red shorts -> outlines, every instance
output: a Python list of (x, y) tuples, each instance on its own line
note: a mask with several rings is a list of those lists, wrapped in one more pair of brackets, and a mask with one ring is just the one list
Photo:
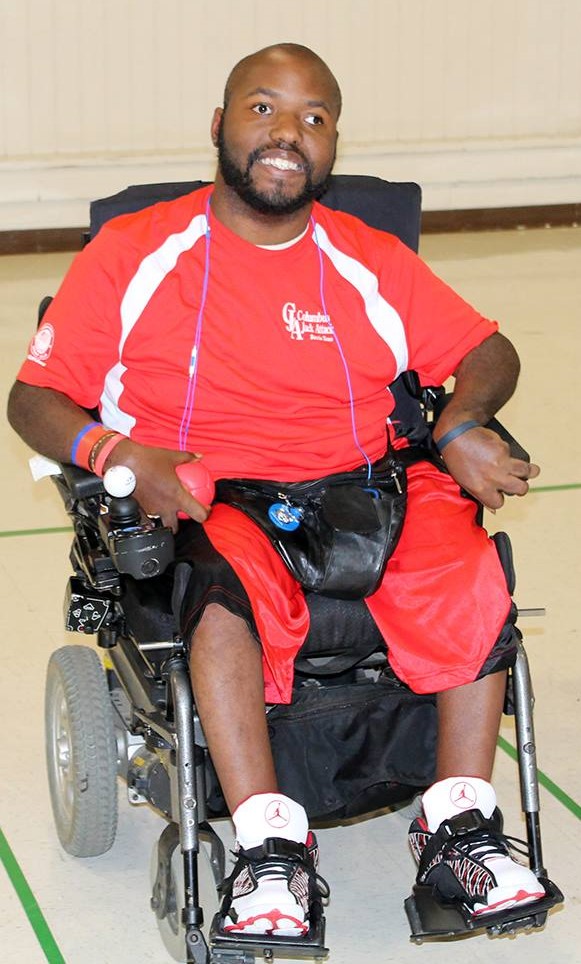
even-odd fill
[[(462, 496), (454, 480), (425, 461), (408, 468), (408, 507), (401, 537), (377, 591), (365, 601), (387, 645), (389, 662), (398, 677), (417, 693), (437, 692), (476, 680), (509, 614), (511, 602), (495, 545), (475, 519), (477, 508), (473, 501)], [(309, 630), (309, 614), (300, 584), (293, 578), (265, 535), (245, 515), (230, 506), (217, 504), (203, 528), (215, 549), (228, 560), (247, 594), (263, 649), (266, 702), (290, 702), (294, 659)]]

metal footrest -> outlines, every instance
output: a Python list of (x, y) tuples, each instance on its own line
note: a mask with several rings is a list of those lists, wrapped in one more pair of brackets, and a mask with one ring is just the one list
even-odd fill
[(269, 962), (277, 958), (288, 958), (302, 960), (322, 960), (328, 956), (328, 949), (324, 946), (325, 933), (325, 919), (322, 915), (311, 923), (311, 927), (306, 935), (300, 938), (250, 934), (228, 934), (223, 932), (222, 927), (223, 921), (221, 913), (217, 913), (213, 920), (210, 933), (211, 964), (253, 964), (256, 958)]
[(541, 877), (539, 879), (546, 892), (544, 897), (528, 905), (517, 906), (478, 917), (473, 917), (469, 909), (461, 903), (442, 903), (435, 895), (432, 887), (416, 885), (411, 896), (405, 900), (404, 905), (411, 930), (410, 940), (418, 944), (426, 940), (437, 940), (475, 933), (485, 929), (492, 935), (511, 934), (521, 929), (528, 930), (541, 927), (545, 924), (548, 910), (563, 900), (563, 895), (557, 886), (547, 878)]

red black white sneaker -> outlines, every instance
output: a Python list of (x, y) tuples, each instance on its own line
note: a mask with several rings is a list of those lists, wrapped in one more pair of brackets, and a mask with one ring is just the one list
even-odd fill
[(480, 810), (470, 809), (442, 822), (435, 833), (430, 833), (424, 819), (420, 817), (412, 822), (409, 832), (409, 840), (412, 851), (419, 865), (416, 883), (432, 886), (443, 901), (459, 901), (468, 907), (474, 917), (502, 911), (512, 907), (531, 903), (546, 896), (544, 888), (532, 871), (515, 860), (513, 854), (523, 852), (515, 844), (527, 845), (502, 833), (502, 816), (499, 810), (495, 810), (490, 819), (485, 819)]
[(279, 838), (267, 838), (260, 847), (237, 851), (237, 861), (233, 871), (220, 888), (223, 898), (221, 913), (223, 932), (237, 933), (295, 937), (305, 936), (309, 931), (313, 905), (329, 895), (328, 885), (316, 872), (318, 861), (318, 849), (315, 835), (309, 831), (306, 845)]

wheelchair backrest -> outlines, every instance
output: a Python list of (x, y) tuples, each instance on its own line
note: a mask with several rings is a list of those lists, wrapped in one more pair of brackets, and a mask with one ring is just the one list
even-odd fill
[[(413, 250), (418, 251), (421, 216), (421, 188), (414, 182), (389, 182), (377, 177), (358, 175), (333, 175), (330, 179), (330, 185), (320, 201), (330, 208), (355, 215), (372, 227), (394, 234)], [(114, 195), (94, 201), (90, 207), (90, 238), (94, 237), (104, 223), (116, 216), (135, 212), (161, 201), (170, 201), (205, 186), (208, 182), (198, 180), (186, 182), (162, 183), (131, 186)]]

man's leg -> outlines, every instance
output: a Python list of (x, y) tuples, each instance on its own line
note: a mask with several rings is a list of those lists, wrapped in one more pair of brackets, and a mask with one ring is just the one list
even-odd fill
[(488, 782), (491, 778), (497, 739), (506, 690), (506, 672), (498, 672), (466, 685), (447, 690), (438, 695), (438, 738), (436, 775), (438, 780), (459, 775), (478, 777)]
[[(242, 618), (215, 604), (208, 604), (192, 637), (190, 667), (194, 696), (212, 760), (235, 826), (239, 855), (235, 868), (226, 884), (223, 908), (225, 930), (229, 932), (300, 936), (309, 929), (309, 907), (318, 890), (315, 868), (316, 841), (309, 831), (306, 813), (300, 804), (279, 793), (266, 722), (261, 649)], [(262, 845), (267, 838), (279, 838), (275, 849), (266, 853)]]
[(474, 916), (507, 909), (515, 905), (526, 904), (544, 896), (544, 889), (531, 870), (513, 860), (508, 843), (503, 836), (496, 808), (496, 795), (490, 782), (506, 685), (506, 672), (496, 672), (472, 683), (443, 692), (438, 697), (438, 721), (439, 725), (436, 782), (422, 797), (424, 816), (414, 821), (410, 829), (410, 843), (419, 865), (418, 882), (431, 885), (446, 899), (458, 899), (469, 906)]
[(275, 792), (278, 788), (266, 723), (261, 649), (243, 619), (212, 603), (206, 608), (192, 640), (190, 666), (194, 696), (211, 755), (230, 813), (253, 794)]

